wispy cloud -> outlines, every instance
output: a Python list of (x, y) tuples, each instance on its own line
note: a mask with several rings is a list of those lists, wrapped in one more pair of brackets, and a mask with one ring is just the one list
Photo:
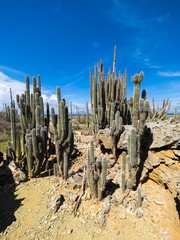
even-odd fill
[(27, 74), (23, 72), (12, 68), (10, 68), (6, 66), (0, 65), (0, 71), (4, 71), (4, 70), (8, 72), (23, 76), (25, 77), (26, 75)]
[(134, 58), (141, 62), (141, 64), (145, 64), (143, 65), (150, 67), (148, 68), (156, 69), (161, 68), (161, 66), (152, 64), (151, 60), (149, 60), (151, 59), (143, 56), (145, 55), (141, 53), (143, 52), (138, 48), (137, 47), (133, 56)]
[[(0, 72), (0, 109), (2, 109), (4, 104), (10, 105), (10, 87), (12, 90), (12, 95), (15, 102), (16, 104), (16, 96), (17, 94), (21, 95), (25, 91), (26, 87), (26, 84), (20, 81), (13, 79), (2, 72)], [(73, 113), (75, 113), (76, 107), (76, 105), (81, 112), (86, 110), (86, 98), (77, 98), (77, 96), (73, 94), (66, 94), (66, 92), (63, 96), (68, 101), (66, 101), (69, 106), (70, 101), (72, 101), (73, 107)], [(57, 114), (57, 96), (55, 91), (53, 92), (44, 88), (42, 88), (42, 95), (44, 103), (44, 107), (46, 111), (46, 104), (48, 101), (50, 108), (54, 107)], [(77, 80), (64, 86), (65, 87), (72, 85), (76, 82), (80, 80), (78, 78)], [(30, 90), (32, 93), (32, 85), (30, 85)], [(17, 108), (17, 103), (16, 106)]]
[(76, 96), (72, 94), (67, 94), (63, 96), (66, 98), (71, 97), (72, 97)]
[(79, 78), (74, 81), (71, 82), (63, 86), (62, 89), (64, 89), (73, 85), (82, 79), (80, 76)]
[(159, 71), (158, 74), (159, 76), (168, 77), (179, 77), (180, 75), (180, 71), (174, 72), (163, 72)]
[(145, 28), (146, 28), (151, 25), (157, 23), (161, 24), (168, 20), (170, 13), (168, 12), (159, 16), (156, 14), (150, 16), (146, 15), (143, 14), (142, 9), (144, 6), (144, 12), (148, 6), (147, 1), (141, 2), (141, 8), (139, 8), (139, 5), (133, 4), (133, 2), (117, 0), (113, 0), (112, 2), (111, 0), (111, 8), (108, 9), (109, 13), (109, 14), (114, 21), (122, 24), (126, 26), (140, 29)]

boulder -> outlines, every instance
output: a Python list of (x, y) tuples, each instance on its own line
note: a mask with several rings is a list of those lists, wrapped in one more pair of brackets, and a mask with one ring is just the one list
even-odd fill
[(59, 209), (61, 205), (62, 205), (65, 200), (63, 195), (58, 192), (52, 196), (49, 206), (49, 209), (54, 213), (56, 213)]
[(164, 187), (169, 189), (175, 199), (177, 196), (180, 200), (180, 194), (179, 196), (180, 188), (180, 166), (176, 159), (174, 159), (174, 154), (172, 150), (168, 150), (166, 151), (154, 152), (150, 151), (148, 152), (148, 156), (144, 163), (143, 170), (141, 176), (141, 181), (145, 181), (148, 177), (158, 184), (164, 185)]
[(11, 161), (8, 166), (12, 173), (13, 177), (14, 180), (16, 184), (20, 184), (18, 183), (23, 182), (27, 180), (27, 178), (24, 172), (21, 171), (20, 168), (18, 168), (14, 161)]
[[(172, 148), (176, 149), (180, 147), (180, 123), (177, 121), (170, 119), (172, 120), (167, 120), (156, 122), (152, 122), (146, 123), (144, 134), (141, 144), (142, 149), (144, 147), (150, 149), (168, 148)], [(104, 146), (105, 149), (110, 149), (112, 148), (112, 144), (111, 135), (110, 129), (107, 128), (103, 130), (99, 130), (98, 134), (97, 135), (97, 141)], [(118, 149), (127, 150), (128, 135), (129, 135), (132, 128), (132, 126), (130, 125), (125, 125), (122, 133), (118, 142), (117, 147)]]

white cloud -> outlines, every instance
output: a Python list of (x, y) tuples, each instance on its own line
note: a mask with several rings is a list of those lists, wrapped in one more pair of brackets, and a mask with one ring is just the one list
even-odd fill
[(9, 105), (10, 103), (10, 87), (12, 90), (13, 99), (16, 100), (16, 94), (22, 94), (20, 93), (24, 92), (26, 86), (24, 85), (26, 84), (19, 81), (13, 79), (4, 74), (5, 73), (0, 72), (0, 108), (2, 109), (3, 104), (5, 103)]
[(179, 77), (180, 75), (180, 71), (174, 72), (163, 72), (159, 71), (158, 74), (159, 76), (168, 77)]
[[(26, 87), (26, 84), (20, 81), (13, 79), (6, 75), (2, 72), (0, 72), (0, 109), (2, 109), (4, 104), (10, 105), (10, 87), (12, 90), (12, 96), (16, 104), (16, 96), (17, 94), (21, 95), (25, 91)], [(43, 88), (42, 89), (42, 97), (43, 95), (44, 104), (46, 104), (46, 102), (49, 102), (50, 107), (54, 106), (56, 109), (57, 105), (57, 99), (56, 95), (50, 92), (50, 91)], [(30, 89), (32, 93), (32, 85), (30, 85)], [(50, 94), (45, 94), (48, 93)], [(17, 104), (16, 105), (17, 107)]]

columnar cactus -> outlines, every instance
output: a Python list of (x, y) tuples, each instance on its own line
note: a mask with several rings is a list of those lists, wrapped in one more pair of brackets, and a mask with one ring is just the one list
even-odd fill
[(16, 124), (15, 115), (15, 109), (13, 108), (12, 107), (10, 111), (11, 123), (11, 133), (12, 147), (14, 152), (16, 152), (16, 126), (15, 122)]
[(41, 126), (41, 115), (40, 108), (38, 105), (36, 108), (36, 128), (33, 128), (30, 132), (26, 134), (26, 140), (25, 149), (27, 162), (28, 168), (28, 176), (31, 178), (37, 176), (37, 174), (39, 174), (43, 164), (43, 162), (46, 156), (47, 150), (47, 141), (48, 137), (47, 126)]
[(76, 117), (79, 124), (81, 122), (81, 118), (79, 110), (77, 106), (76, 107)]
[(70, 102), (70, 119), (72, 123), (72, 102)]
[[(34, 177), (39, 174), (44, 164), (47, 160), (47, 143), (48, 139), (49, 119), (49, 106), (48, 102), (46, 106), (47, 112), (46, 117), (44, 117), (44, 108), (43, 99), (41, 93), (40, 77), (38, 74), (38, 84), (36, 87), (36, 79), (37, 78), (33, 77), (33, 93), (30, 94), (30, 89), (29, 78), (30, 77), (26, 76), (26, 89), (25, 94), (19, 95), (16, 96), (18, 106), (20, 110), (20, 119), (22, 132), (23, 148), (24, 155), (26, 160), (23, 164), (24, 168), (28, 170), (28, 177)], [(20, 146), (18, 152), (19, 157), (23, 155), (20, 152)], [(49, 144), (50, 146), (50, 139)]]
[(141, 140), (144, 133), (145, 122), (148, 116), (149, 108), (150, 108), (149, 101), (147, 100), (144, 101), (143, 97), (141, 100), (140, 98), (140, 116), (138, 128), (138, 152), (140, 155), (140, 150)]
[(88, 102), (86, 102), (86, 120), (87, 128), (89, 128), (89, 115)]
[(163, 101), (162, 107), (163, 108), (159, 109), (159, 104), (157, 104), (157, 108), (155, 107), (154, 98), (152, 98), (152, 103), (153, 107), (152, 111), (151, 108), (149, 114), (151, 121), (153, 121), (164, 120), (166, 117), (171, 107), (171, 101), (169, 101), (169, 97), (165, 102), (165, 98)]
[(142, 96), (141, 97), (142, 99), (146, 100), (147, 96), (147, 93), (145, 89), (142, 91)]
[(60, 94), (60, 89), (61, 88), (57, 87), (57, 91), (58, 111), (58, 123), (57, 120), (56, 116), (54, 113), (54, 108), (51, 109), (52, 125), (53, 123), (54, 130), (54, 134), (55, 146), (56, 152), (57, 162), (59, 166), (60, 175), (66, 180), (68, 176), (68, 172), (69, 158), (71, 153), (73, 149), (73, 140), (74, 140), (72, 128), (72, 123), (68, 117), (68, 107), (65, 103), (65, 101), (61, 101)]
[[(108, 76), (104, 78), (104, 70), (102, 60), (100, 60), (100, 66), (95, 64), (95, 72), (93, 75), (90, 68), (90, 92), (91, 106), (92, 116), (95, 132), (99, 128), (104, 128), (106, 125), (110, 127), (111, 104), (113, 103), (115, 106), (114, 111), (114, 115), (119, 110), (123, 120), (123, 124), (130, 120), (129, 119), (130, 116), (126, 100), (127, 88), (127, 72), (125, 68), (125, 74), (121, 75), (119, 70), (119, 77), (117, 77), (115, 62), (116, 64), (116, 46), (115, 49), (114, 58), (113, 65), (113, 71), (111, 74), (111, 69), (109, 68)], [(129, 117), (126, 116), (129, 114)]]
[(12, 147), (10, 141), (8, 141), (8, 144), (6, 148), (6, 159), (8, 163), (13, 160), (15, 160), (14, 152)]
[(125, 171), (122, 171), (121, 174), (121, 184), (122, 192), (124, 195), (126, 188), (126, 181), (125, 174), (126, 176)]
[(136, 181), (137, 165), (137, 137), (136, 130), (137, 129), (133, 128), (132, 127), (131, 132), (128, 138), (128, 154), (130, 158), (129, 157), (130, 162), (130, 166), (129, 168), (131, 172), (130, 176), (131, 178), (133, 187), (135, 187)]
[(141, 191), (141, 187), (139, 186), (137, 190), (137, 193), (138, 197), (137, 195), (138, 201), (138, 205), (137, 203), (138, 207), (139, 208), (140, 208), (142, 204), (142, 200)]
[(132, 119), (133, 126), (137, 129), (138, 125), (139, 113), (139, 102), (140, 88), (140, 84), (143, 80), (144, 76), (144, 74), (142, 71), (139, 75), (137, 74), (131, 78), (133, 83), (135, 83), (134, 92), (134, 100), (133, 104)]
[(177, 118), (177, 107), (175, 107), (174, 116), (175, 121)]
[(102, 160), (95, 158), (94, 153), (94, 144), (92, 140), (90, 144), (90, 149), (88, 149), (87, 169), (87, 181), (90, 188), (91, 194), (93, 198), (97, 198), (100, 200), (102, 200), (103, 196), (103, 192), (105, 188), (106, 180), (107, 164), (107, 160), (105, 156)]
[(126, 153), (125, 150), (122, 154), (122, 159), (121, 170), (125, 172), (126, 172)]
[(111, 114), (111, 125), (110, 130), (111, 128), (112, 145), (112, 151), (115, 158), (117, 157), (117, 143), (119, 139), (120, 135), (122, 131), (122, 117), (120, 117), (120, 113), (118, 110), (115, 115), (115, 120), (114, 117), (114, 112), (112, 109)]
[[(44, 114), (43, 99), (41, 95), (40, 77), (38, 74), (38, 86), (36, 86), (36, 79), (37, 78), (33, 77), (33, 92), (30, 96), (30, 89), (29, 78), (30, 77), (26, 76), (26, 89), (25, 94), (22, 94), (21, 97), (18, 95), (16, 97), (18, 106), (20, 110), (20, 114), (21, 126), (23, 134), (26, 134), (27, 131), (33, 129), (36, 125), (36, 107), (39, 106), (40, 106), (40, 123), (43, 128), (44, 124)], [(47, 103), (47, 115), (45, 124), (48, 128), (49, 124), (49, 106)]]

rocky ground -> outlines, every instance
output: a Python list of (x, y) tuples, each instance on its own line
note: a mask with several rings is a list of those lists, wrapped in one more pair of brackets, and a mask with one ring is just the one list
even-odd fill
[[(107, 186), (105, 197), (101, 203), (96, 200), (90, 199), (90, 194), (87, 188), (83, 197), (75, 218), (73, 212), (76, 201), (80, 193), (83, 173), (83, 167), (86, 162), (87, 148), (92, 137), (82, 135), (76, 131), (75, 140), (78, 151), (78, 157), (73, 159), (73, 163), (69, 171), (70, 176), (67, 182), (54, 176), (43, 176), (26, 182), (22, 182), (16, 186), (12, 184), (0, 188), (0, 228), (2, 231), (0, 235), (0, 239), (6, 240), (15, 239), (34, 239), (38, 240), (47, 239), (80, 239), (84, 240), (95, 239), (115, 239), (122, 239), (120, 240), (131, 239), (176, 240), (180, 239), (180, 226), (178, 205), (175, 200), (174, 189), (169, 178), (165, 187), (163, 181), (163, 177), (167, 179), (162, 173), (168, 171), (162, 169), (168, 167), (174, 172), (174, 167), (179, 170), (179, 159), (170, 157), (174, 153), (164, 152), (158, 153), (151, 151), (149, 154), (151, 157), (155, 155), (159, 159), (159, 163), (156, 162), (156, 167), (149, 170), (149, 166), (147, 162), (145, 173), (146, 177), (142, 186), (142, 194), (143, 198), (141, 210), (141, 217), (137, 218), (137, 191), (132, 191), (126, 200), (122, 204), (123, 194), (119, 187), (120, 181), (120, 177), (121, 155), (117, 162), (107, 152), (108, 163)], [(98, 144), (95, 149), (97, 155), (102, 155)], [(148, 178), (146, 173), (148, 168)]]

